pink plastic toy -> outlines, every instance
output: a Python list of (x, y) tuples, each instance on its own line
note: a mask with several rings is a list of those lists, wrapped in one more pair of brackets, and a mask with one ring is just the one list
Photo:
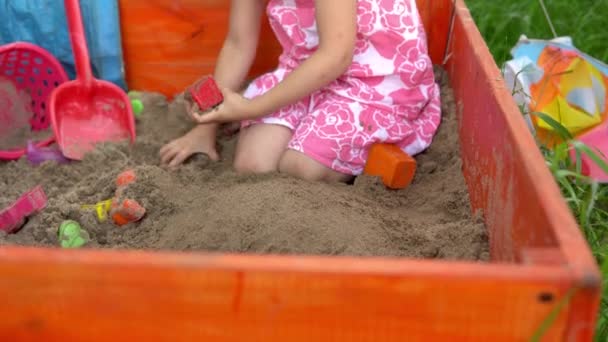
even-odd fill
[[(48, 115), (49, 98), (52, 91), (61, 84), (68, 80), (67, 75), (59, 62), (47, 51), (33, 44), (22, 42), (18, 42), (0, 46), (0, 80), (10, 81), (17, 90), (27, 92), (31, 98), (31, 108), (29, 124), (32, 130), (39, 131), (47, 129), (50, 123)], [(9, 111), (15, 98), (0, 87), (0, 127), (12, 129), (22, 121), (13, 116), (18, 114)], [(0, 150), (0, 159), (11, 160), (17, 160), (27, 152), (24, 145), (23, 148), (10, 150)], [(36, 147), (46, 146), (55, 140), (49, 130), (50, 137), (37, 143)]]
[(80, 8), (78, 0), (64, 0), (68, 21), (70, 37), (77, 73), (77, 79), (63, 84), (52, 94), (50, 101), (50, 117), (56, 140), (66, 158), (79, 160), (98, 143), (105, 142), (127, 140), (134, 142), (136, 134), (134, 118), (130, 101), (125, 92), (111, 82), (95, 79), (92, 74), (82, 21)]
[(69, 162), (70, 160), (66, 158), (58, 148), (52, 147), (37, 147), (30, 141), (28, 141), (26, 151), (26, 155), (29, 162), (35, 165), (38, 165), (46, 161), (53, 161), (64, 164)]
[(41, 186), (36, 186), (36, 187), (22, 195), (19, 199), (10, 206), (0, 212), (0, 230), (10, 233), (14, 232), (22, 226), (25, 218), (43, 209), (47, 203), (47, 198)]
[[(590, 148), (595, 152), (599, 151), (603, 156), (605, 161), (608, 156), (608, 120), (606, 120), (587, 132), (577, 137), (577, 140), (579, 140)], [(608, 175), (591, 159), (583, 153), (581, 153), (581, 170), (583, 174), (601, 183), (608, 183)], [(576, 163), (576, 154), (573, 148), (570, 153), (571, 159)]]

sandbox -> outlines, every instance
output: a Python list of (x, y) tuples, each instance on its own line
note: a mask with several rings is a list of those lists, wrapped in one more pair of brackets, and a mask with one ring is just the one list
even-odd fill
[[(110, 144), (102, 146), (82, 161), (65, 165), (47, 162), (38, 167), (31, 165), (24, 156), (20, 161), (0, 164), (1, 194), (0, 203), (16, 200), (22, 192), (40, 184), (46, 192), (50, 202), (43, 212), (34, 216), (16, 233), (0, 235), (0, 243), (52, 246), (59, 246), (57, 229), (64, 220), (76, 220), (89, 234), (92, 240), (86, 247), (166, 250), (323, 255), (384, 256), (487, 260), (489, 252), (486, 230), (481, 219), (475, 220), (471, 215), (467, 190), (461, 170), (455, 106), (446, 73), (437, 68), (437, 79), (442, 85), (444, 119), (433, 146), (417, 158), (420, 167), (412, 186), (396, 191), (386, 189), (380, 180), (370, 176), (361, 176), (351, 185), (308, 182), (279, 174), (270, 174), (258, 176), (236, 174), (232, 169), (232, 157), (236, 136), (221, 136), (222, 161), (215, 164), (203, 155), (196, 155), (183, 167), (174, 171), (161, 168), (158, 152), (162, 144), (181, 135), (192, 126), (186, 114), (182, 96), (169, 103), (163, 95), (151, 93), (141, 94), (145, 109), (137, 125), (138, 138), (134, 146)], [(128, 190), (128, 197), (139, 201), (147, 210), (146, 216), (138, 222), (118, 227), (109, 220), (100, 223), (95, 211), (81, 208), (85, 204), (93, 204), (112, 197), (116, 188), (114, 180), (119, 172), (132, 168), (139, 178)]]
[[(433, 148), (417, 158), (421, 167), (414, 183), (403, 191), (387, 191), (374, 178), (362, 177), (352, 185), (330, 186), (298, 182), (280, 175), (240, 177), (228, 170), (230, 138), (222, 138), (226, 160), (215, 165), (199, 157), (175, 174), (155, 167), (157, 147), (170, 135), (163, 127), (153, 135), (163, 138), (128, 149), (107, 146), (92, 157), (110, 162), (122, 153), (124, 162), (110, 171), (97, 170), (88, 164), (66, 166), (51, 194), (56, 195), (55, 215), (36, 217), (14, 236), (4, 236), (0, 254), (1, 340), (87, 338), (100, 341), (112, 338), (135, 340), (183, 340), (394, 341), (413, 340), (526, 341), (541, 331), (549, 341), (590, 341), (593, 334), (601, 287), (598, 269), (497, 68), (462, 0), (419, 0), (419, 6), (428, 35), (432, 60), (446, 69), (455, 100), (455, 122), (447, 115)], [(228, 1), (129, 0), (120, 2), (128, 81), (134, 89), (171, 92), (189, 83), (188, 72), (197, 69), (194, 78), (210, 70), (222, 36)], [(122, 228), (101, 225), (97, 228), (73, 204), (85, 200), (93, 202), (111, 194), (113, 176), (130, 165), (143, 175), (142, 187), (133, 189), (150, 211), (142, 223)], [(72, 250), (56, 248), (55, 223), (64, 217), (79, 217), (94, 236), (91, 247)], [(274, 63), (277, 51), (269, 48), (259, 55), (254, 70), (259, 71)], [(21, 182), (40, 181), (59, 172), (55, 166), (44, 165), (35, 171), (40, 179), (13, 178)], [(337, 213), (353, 227), (344, 227), (316, 214), (347, 210), (352, 214)], [(298, 223), (286, 228), (276, 211), (291, 211)], [(146, 107), (164, 106), (161, 96), (146, 96)], [(322, 195), (336, 199), (329, 204), (302, 205)], [(142, 137), (155, 128), (143, 119), (138, 125)], [(225, 215), (195, 225), (192, 219), (216, 215), (224, 210)], [(262, 47), (273, 47), (266, 27)], [(178, 127), (184, 120), (177, 113), (158, 120), (174, 118)], [(74, 187), (84, 178), (89, 185), (83, 191)], [(283, 201), (276, 201), (278, 187), (285, 190)], [(17, 171), (26, 169), (21, 160), (12, 166)], [(232, 211), (240, 211), (248, 220), (237, 219)], [(172, 192), (190, 194), (180, 201)], [(238, 227), (236, 235), (224, 227)], [(219, 194), (233, 199), (222, 203)], [(164, 225), (146, 226), (146, 220)], [(467, 189), (461, 187), (460, 170)], [(442, 144), (460, 145), (455, 150)], [(172, 216), (181, 209), (188, 214)], [(295, 239), (289, 232), (302, 232)], [(468, 244), (471, 249), (454, 248)]]

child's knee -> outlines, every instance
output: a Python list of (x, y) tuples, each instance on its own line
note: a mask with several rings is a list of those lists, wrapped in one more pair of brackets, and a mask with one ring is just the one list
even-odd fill
[(323, 179), (323, 174), (321, 168), (315, 166), (305, 160), (303, 156), (296, 155), (296, 152), (288, 150), (283, 155), (279, 162), (278, 168), (279, 172), (288, 174), (295, 177), (300, 178), (311, 181), (319, 181)]
[(255, 174), (277, 171), (277, 165), (271, 161), (267, 158), (260, 158), (258, 155), (254, 154), (237, 153), (234, 159), (233, 166), (236, 172), (242, 174), (257, 173)]
[(277, 171), (279, 161), (292, 134), (288, 128), (276, 125), (270, 125), (263, 124), (251, 126), (241, 131), (236, 148), (235, 158), (233, 164), (234, 169), (239, 173), (265, 173)]
[(279, 172), (288, 174), (292, 176), (310, 181), (344, 182), (346, 182), (352, 178), (351, 176), (336, 172), (309, 157), (302, 153), (291, 150), (287, 150), (280, 159), (278, 168)]

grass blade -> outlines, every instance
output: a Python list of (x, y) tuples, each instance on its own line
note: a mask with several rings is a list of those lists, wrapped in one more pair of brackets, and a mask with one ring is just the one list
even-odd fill
[(545, 318), (530, 340), (532, 342), (539, 342), (555, 321), (563, 308), (569, 303), (576, 292), (578, 288), (570, 288), (564, 297), (559, 300), (555, 306), (550, 312), (548, 316)]
[(542, 112), (532, 112), (531, 114), (536, 116), (547, 123), (558, 135), (561, 139), (565, 140), (569, 140), (573, 139), (573, 137), (566, 127), (564, 127), (561, 123), (557, 121), (547, 114)]

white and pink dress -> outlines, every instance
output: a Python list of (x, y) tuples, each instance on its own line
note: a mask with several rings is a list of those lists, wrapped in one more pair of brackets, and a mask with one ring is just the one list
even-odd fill
[[(440, 123), (441, 115), (439, 86), (435, 83), (432, 63), (427, 52), (426, 35), (414, 0), (359, 0), (357, 14), (357, 37), (353, 63), (343, 75), (324, 88), (291, 105), (262, 118), (242, 122), (243, 128), (255, 123), (277, 124), (287, 127), (293, 131), (293, 136), (287, 148), (301, 152), (330, 168), (339, 172), (355, 175), (362, 174), (369, 149), (376, 142), (394, 143), (411, 156), (425, 150), (430, 144)], [(259, 77), (250, 84), (244, 94), (248, 99), (258, 96), (269, 90), (315, 52), (319, 41), (315, 17), (314, 0), (269, 0), (267, 11), (271, 26), (283, 49), (277, 69)]]

